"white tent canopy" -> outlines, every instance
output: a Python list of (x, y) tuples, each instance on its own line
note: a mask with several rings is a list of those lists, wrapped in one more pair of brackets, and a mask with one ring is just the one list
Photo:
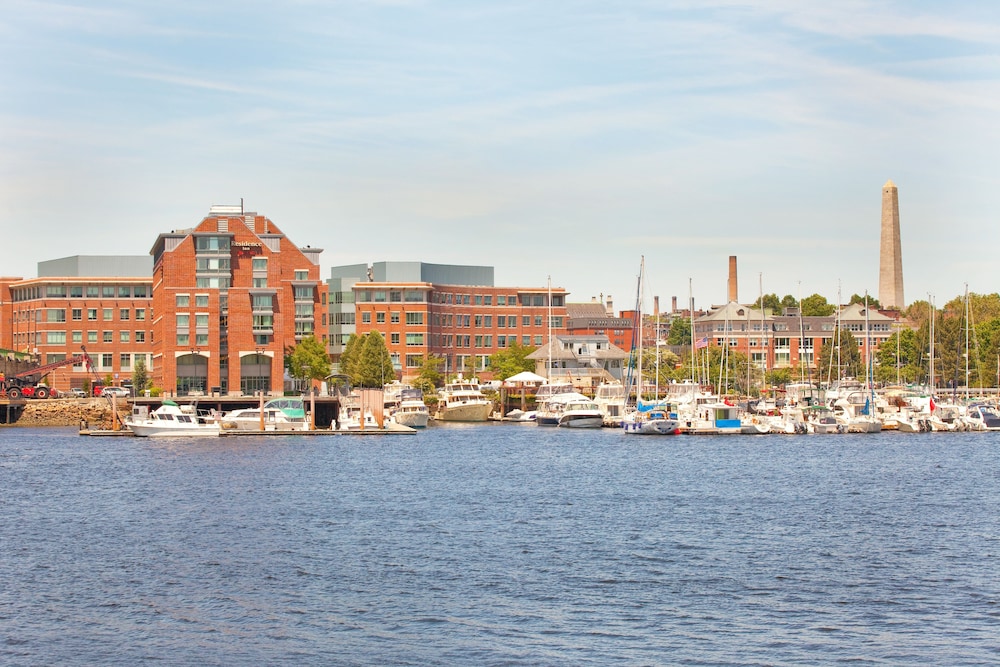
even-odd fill
[(504, 380), (504, 384), (538, 384), (546, 382), (546, 378), (543, 377), (529, 371), (524, 371)]

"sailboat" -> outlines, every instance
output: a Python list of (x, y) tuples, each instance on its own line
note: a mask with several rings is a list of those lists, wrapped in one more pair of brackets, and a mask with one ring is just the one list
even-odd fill
[(632, 372), (631, 367), (628, 376), (630, 381), (627, 385), (624, 399), (625, 403), (624, 409), (625, 414), (622, 420), (622, 426), (625, 433), (640, 435), (676, 435), (680, 433), (680, 422), (670, 414), (668, 404), (657, 399), (652, 402), (643, 402), (642, 397), (643, 376), (642, 371), (643, 324), (642, 306), (644, 279), (644, 258), (642, 256), (638, 281), (636, 308), (636, 335), (633, 340), (633, 349), (636, 353), (635, 402), (634, 409), (630, 404)]

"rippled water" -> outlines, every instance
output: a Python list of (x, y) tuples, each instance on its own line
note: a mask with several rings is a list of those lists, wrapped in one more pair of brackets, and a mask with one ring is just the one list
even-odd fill
[(0, 430), (0, 664), (169, 664), (630, 665), (997, 664), (1000, 653), (1000, 433), (804, 437), (638, 438), (614, 430), (570, 432), (527, 425), (440, 426), (411, 437), (226, 438), (208, 442), (83, 438), (60, 428)]

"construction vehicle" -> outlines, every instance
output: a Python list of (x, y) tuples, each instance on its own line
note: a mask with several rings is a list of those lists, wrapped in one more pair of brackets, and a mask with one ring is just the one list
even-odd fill
[(62, 360), (39, 366), (17, 373), (7, 377), (0, 374), (0, 394), (5, 394), (10, 400), (17, 400), (23, 397), (28, 398), (45, 399), (50, 397), (52, 391), (46, 384), (41, 384), (41, 380), (51, 371), (66, 366), (85, 363), (89, 371), (96, 376), (92, 359), (87, 352), (85, 347), (81, 346), (82, 353)]

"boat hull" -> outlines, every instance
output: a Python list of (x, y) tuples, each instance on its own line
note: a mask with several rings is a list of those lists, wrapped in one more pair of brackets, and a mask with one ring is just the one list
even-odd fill
[(439, 409), (436, 419), (440, 421), (451, 422), (485, 422), (488, 418), (493, 405), (487, 401), (480, 403), (467, 403), (456, 405), (450, 405)]
[(601, 428), (603, 425), (603, 415), (599, 414), (591, 415), (564, 415), (559, 421), (558, 426), (566, 428)]
[(680, 424), (679, 420), (669, 419), (631, 420), (625, 419), (622, 423), (624, 432), (628, 434), (643, 435), (677, 435), (681, 433)]
[(135, 423), (126, 422), (126, 425), (133, 434), (138, 437), (219, 437), (221, 432), (217, 424), (213, 425), (197, 425), (177, 427), (166, 427), (159, 425)]
[(428, 425), (429, 413), (425, 412), (397, 412), (392, 415), (393, 421), (397, 424), (413, 428), (424, 428)]

